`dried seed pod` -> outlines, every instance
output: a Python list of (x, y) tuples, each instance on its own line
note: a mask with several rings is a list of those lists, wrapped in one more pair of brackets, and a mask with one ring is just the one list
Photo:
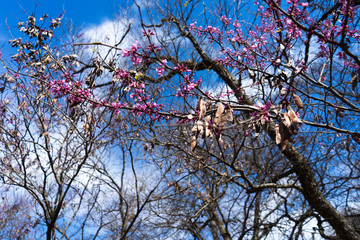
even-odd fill
[(226, 120), (230, 122), (233, 122), (234, 120), (233, 110), (229, 107), (229, 108), (225, 110)]
[(190, 151), (193, 152), (197, 144), (197, 140), (196, 136), (192, 136), (191, 141), (191, 146)]
[(276, 134), (275, 141), (277, 145), (281, 143), (281, 135), (279, 130), (279, 126), (277, 123), (275, 126), (275, 132)]
[(301, 119), (299, 118), (295, 112), (291, 107), (292, 106), (288, 106), (288, 110), (289, 116), (292, 122), (295, 122), (302, 123)]
[(352, 90), (355, 91), (355, 89), (358, 83), (358, 79), (357, 74), (354, 70), (354, 72), (352, 72), (351, 77)]
[(256, 75), (253, 70), (249, 69), (248, 68), (249, 76), (251, 79), (255, 79)]
[(200, 120), (205, 116), (206, 112), (206, 104), (204, 100), (202, 99), (201, 98), (198, 102), (198, 106), (197, 109), (199, 112), (199, 118)]
[[(284, 151), (288, 143), (291, 136), (291, 134), (288, 127), (285, 125), (281, 119), (279, 119), (279, 126), (280, 142), (281, 150)], [(277, 137), (278, 139), (278, 136)]]
[(196, 135), (196, 137), (202, 136), (204, 132), (204, 122), (201, 120), (197, 120), (199, 121), (196, 121), (191, 131)]
[(204, 126), (205, 130), (205, 137), (207, 137), (212, 136), (212, 132), (210, 128), (210, 126), (211, 116), (209, 115), (205, 117), (205, 128)]
[(281, 87), (280, 92), (281, 97), (282, 96), (286, 95), (287, 91), (287, 89), (283, 87)]
[(304, 105), (302, 101), (299, 96), (294, 93), (293, 94), (293, 98), (294, 102), (298, 109), (302, 109), (302, 110), (304, 109)]
[(195, 117), (191, 114), (189, 114), (185, 116), (187, 117), (187, 118), (191, 120), (192, 119)]
[(225, 109), (224, 105), (221, 103), (219, 103), (215, 116), (215, 118), (214, 122), (217, 126), (221, 125), (221, 117)]
[(297, 134), (298, 131), (300, 127), (300, 125), (302, 122), (300, 118), (299, 119), (295, 112), (291, 107), (292, 106), (288, 106), (288, 110), (287, 112), (289, 116), (291, 123), (292, 130), (292, 134)]
[(284, 117), (284, 122), (283, 122), (288, 129), (291, 125), (291, 121), (289, 117), (288, 112), (285, 112)]

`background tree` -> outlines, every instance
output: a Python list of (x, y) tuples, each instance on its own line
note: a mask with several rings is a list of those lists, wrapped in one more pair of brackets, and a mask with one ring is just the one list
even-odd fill
[(37, 223), (31, 215), (31, 211), (34, 207), (32, 203), (23, 197), (18, 196), (9, 194), (9, 192), (5, 192), (1, 194), (0, 217), (1, 221), (0, 230), (1, 228), (0, 239), (19, 239), (20, 237), (24, 238), (28, 237), (32, 238), (32, 231), (36, 226)]
[[(1, 177), (5, 186), (22, 187), (36, 202), (36, 217), (30, 212), (28, 217), (33, 217), (43, 226), (36, 234), (36, 238), (43, 238), (44, 231), (47, 239), (82, 237), (104, 235), (101, 229), (116, 222), (109, 217), (109, 211), (122, 212), (123, 219), (117, 220), (123, 224), (119, 234), (113, 238), (126, 237), (137, 220), (143, 208), (154, 190), (147, 186), (148, 196), (145, 195), (145, 189), (136, 175), (135, 160), (131, 160), (134, 182), (124, 182), (124, 172), (120, 184), (114, 180), (116, 173), (109, 174), (106, 170), (104, 157), (107, 144), (114, 140), (110, 133), (114, 129), (109, 127), (113, 120), (114, 109), (97, 109), (95, 102), (85, 102), (83, 98), (89, 97), (90, 91), (82, 86), (87, 83), (78, 80), (73, 72), (78, 64), (77, 55), (67, 51), (67, 45), (60, 48), (66, 52), (59, 53), (59, 48), (51, 46), (60, 43), (52, 40), (55, 29), (60, 24), (61, 18), (51, 19), (48, 30), (43, 30), (37, 25), (35, 17), (29, 16), (27, 23), (18, 23), (26, 39), (20, 38), (11, 41), (13, 47), (18, 48), (18, 53), (13, 56), (13, 65), (7, 65), (8, 72), (3, 76), (4, 91), (2, 95), (1, 116)], [(120, 197), (119, 210), (102, 199), (107, 194), (111, 194), (111, 189), (117, 193), (116, 200)], [(102, 66), (90, 73), (86, 81), (100, 74)], [(4, 221), (12, 221), (10, 214), (4, 212)], [(121, 144), (127, 153), (131, 148), (124, 145), (128, 143), (124, 140)], [(39, 21), (45, 25), (47, 16), (43, 16)], [(24, 232), (14, 233), (16, 237), (24, 237)], [(98, 229), (97, 231), (86, 232), (87, 228)], [(94, 218), (101, 213), (100, 223)], [(130, 186), (135, 186), (135, 190), (128, 193)], [(128, 163), (122, 165), (123, 173)], [(112, 226), (113, 230), (119, 231), (116, 226)], [(96, 220), (96, 226), (91, 224)]]

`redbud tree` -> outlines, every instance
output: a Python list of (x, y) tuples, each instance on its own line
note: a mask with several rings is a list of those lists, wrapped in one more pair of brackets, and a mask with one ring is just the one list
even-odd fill
[[(4, 92), (10, 97), (17, 91), (17, 102), (14, 107), (5, 97), (2, 103), (2, 132), (12, 146), (4, 146), (4, 151), (20, 154), (25, 148), (19, 146), (23, 137), (19, 128), (26, 122), (18, 123), (10, 116), (15, 109), (35, 115), (35, 108), (27, 111), (29, 103), (46, 104), (50, 116), (55, 116), (58, 122), (66, 121), (85, 143), (94, 142), (95, 137), (112, 141), (137, 140), (147, 155), (160, 157), (151, 159), (159, 171), (168, 174), (168, 197), (154, 196), (154, 201), (184, 209), (184, 213), (176, 215), (172, 209), (161, 208), (165, 217), (152, 221), (153, 227), (162, 228), (161, 219), (183, 224), (177, 228), (201, 239), (205, 237), (204, 228), (214, 236), (226, 239), (246, 237), (256, 239), (264, 238), (272, 231), (281, 232), (283, 223), (288, 224), (289, 233), (281, 233), (288, 238), (306, 238), (303, 232), (307, 222), (314, 221), (313, 234), (320, 234), (323, 238), (360, 239), (359, 235), (348, 213), (358, 208), (359, 168), (358, 164), (360, 136), (357, 117), (360, 110), (358, 85), (360, 61), (358, 56), (360, 36), (358, 2), (342, 0), (335, 3), (324, 1), (320, 7), (315, 3), (295, 0), (281, 1), (266, 0), (242, 6), (221, 1), (212, 6), (203, 6), (196, 1), (178, 2), (171, 9), (167, 4), (141, 8), (135, 1), (132, 5), (139, 9), (137, 27), (130, 27), (118, 44), (84, 41), (53, 47), (54, 30), (61, 22), (60, 18), (51, 20), (48, 28), (38, 27), (35, 17), (31, 16), (18, 27), (29, 39), (11, 39), (12, 46), (19, 50), (12, 58), (12, 64), (3, 61), (7, 71), (3, 76)], [(36, 122), (46, 147), (49, 137), (47, 119), (38, 111)], [(118, 139), (115, 134), (101, 135), (98, 125), (115, 133), (130, 131), (134, 133), (129, 139)], [(12, 173), (23, 176), (26, 166), (17, 169), (7, 159), (8, 180), (13, 182)], [(94, 51), (91, 56), (84, 54), (82, 58), (71, 51), (85, 47)], [(129, 47), (122, 43), (123, 39), (133, 40)], [(232, 192), (236, 189), (242, 197), (235, 198)], [(152, 205), (150, 210), (159, 213), (160, 209)], [(89, 148), (81, 162), (87, 162)], [(172, 194), (188, 199), (171, 198)], [(229, 209), (228, 219), (223, 215)], [(105, 55), (100, 49), (109, 50)], [(19, 99), (24, 96), (30, 100)]]

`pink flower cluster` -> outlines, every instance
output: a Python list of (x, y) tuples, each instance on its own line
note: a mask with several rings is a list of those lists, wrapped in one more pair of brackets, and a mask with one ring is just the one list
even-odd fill
[(113, 77), (114, 78), (121, 81), (123, 85), (127, 85), (131, 80), (132, 78), (128, 72), (122, 69), (118, 69), (114, 72)]
[(118, 101), (114, 101), (116, 102), (112, 102), (111, 105), (115, 110), (115, 111), (118, 115), (120, 113), (120, 109), (128, 107), (128, 104), (126, 103), (122, 103)]
[[(149, 100), (151, 96), (146, 94), (145, 92), (145, 88), (144, 84), (139, 84), (142, 86), (137, 85), (136, 81), (135, 83), (137, 86), (133, 88), (133, 93), (130, 94), (130, 98), (135, 98), (139, 101), (141, 102), (143, 101), (147, 101)], [(131, 85), (130, 86), (131, 88)]]
[(191, 93), (197, 86), (199, 86), (202, 81), (201, 77), (196, 83), (194, 80), (190, 75), (185, 75), (184, 80), (185, 83), (180, 83), (180, 87), (177, 91), (176, 97), (185, 97)]
[(81, 88), (76, 90), (75, 93), (71, 94), (68, 98), (71, 104), (76, 104), (81, 103), (85, 100), (90, 98), (92, 94), (91, 93), (90, 89)]
[(145, 48), (147, 49), (149, 54), (158, 52), (162, 49), (160, 47), (152, 43), (151, 43)]
[(161, 67), (157, 68), (156, 69), (158, 76), (163, 76), (164, 71), (167, 63), (167, 60), (165, 59), (163, 60), (161, 60), (160, 66)]
[(137, 41), (129, 48), (131, 49), (124, 49), (123, 52), (123, 57), (130, 57), (131, 60), (134, 65), (139, 65), (143, 60), (142, 56), (138, 53), (138, 51), (141, 47), (141, 44), (140, 46), (139, 41)]
[(262, 118), (267, 122), (269, 122), (269, 111), (272, 105), (272, 104), (270, 101), (264, 105), (260, 105), (260, 106), (255, 105), (256, 107), (260, 109), (260, 111), (255, 111), (249, 114), (254, 118), (254, 122), (255, 121)]
[(164, 117), (160, 114), (159, 113), (163, 107), (163, 105), (152, 102), (146, 102), (144, 103), (139, 103), (135, 104), (133, 112), (134, 113), (139, 116), (144, 114), (148, 116), (149, 116), (150, 120), (153, 121), (157, 121), (163, 119)]
[(145, 36), (149, 37), (156, 34), (155, 33), (150, 27), (149, 29), (146, 30), (148, 31), (143, 30), (142, 32), (143, 36)]
[(179, 64), (178, 62), (177, 67), (176, 65), (173, 69), (178, 71), (181, 72), (190, 72), (192, 71), (188, 69), (187, 66), (186, 66), (182, 64)]
[(57, 96), (58, 97), (66, 95), (70, 93), (71, 91), (71, 84), (69, 79), (62, 79), (60, 80), (52, 80), (48, 83), (53, 94)]

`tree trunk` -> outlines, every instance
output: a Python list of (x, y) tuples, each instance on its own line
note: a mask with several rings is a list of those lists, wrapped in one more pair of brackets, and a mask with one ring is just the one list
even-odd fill
[(261, 196), (261, 192), (257, 192), (255, 198), (255, 207), (254, 218), (253, 235), (252, 240), (259, 240), (259, 234), (260, 230), (259, 228), (260, 214)]

